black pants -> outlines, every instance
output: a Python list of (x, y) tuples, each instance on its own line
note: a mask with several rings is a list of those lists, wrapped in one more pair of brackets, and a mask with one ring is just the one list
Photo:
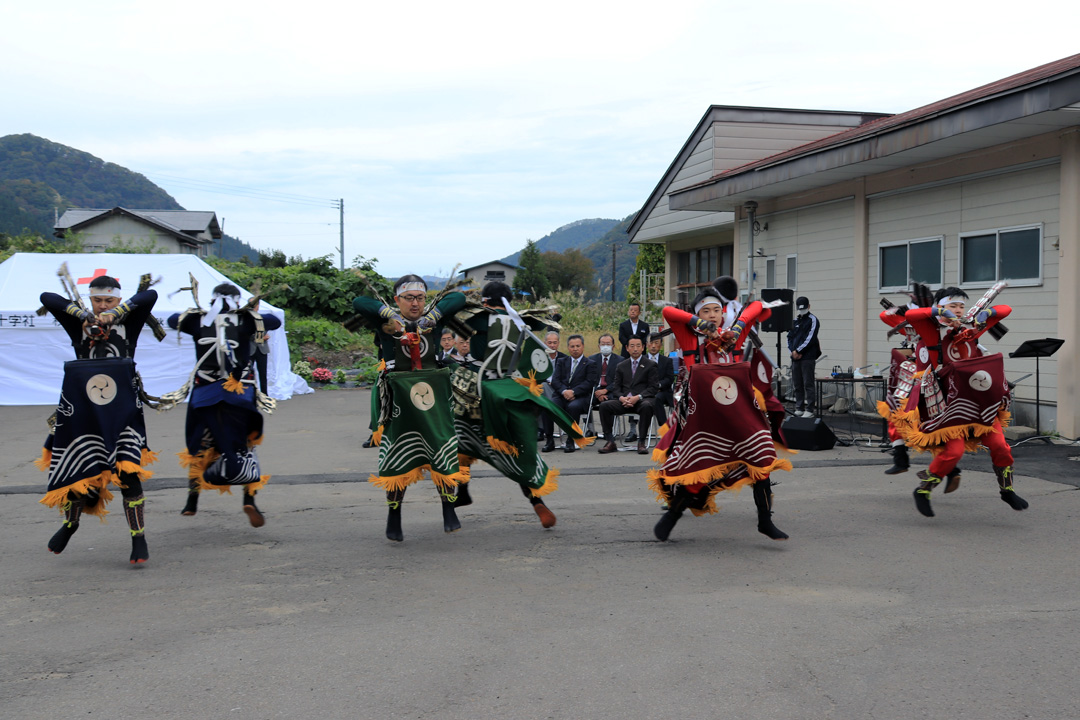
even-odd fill
[[(570, 401), (566, 400), (561, 394), (556, 394), (552, 399), (553, 403), (560, 407), (572, 418), (574, 422), (578, 422), (581, 416), (588, 408), (590, 400), (590, 396), (576, 397)], [(541, 412), (541, 420), (546, 438), (550, 439), (553, 438), (554, 423), (552, 416), (546, 412)]]
[(796, 411), (806, 410), (813, 413), (816, 407), (815, 368), (816, 359), (805, 359), (793, 360), (791, 377), (793, 386)]

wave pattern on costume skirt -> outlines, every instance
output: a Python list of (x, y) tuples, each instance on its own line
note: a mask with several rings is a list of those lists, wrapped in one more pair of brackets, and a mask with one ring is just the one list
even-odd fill
[(720, 464), (729, 462), (735, 458), (757, 465), (765, 465), (775, 460), (775, 449), (770, 432), (763, 430), (752, 435), (741, 443), (736, 444), (726, 438), (701, 432), (697, 433), (685, 443), (677, 445), (668, 461), (663, 466), (664, 472), (672, 472), (681, 467), (703, 464)]
[(423, 464), (427, 464), (427, 459), (431, 458), (431, 465), (439, 467), (448, 467), (455, 463), (458, 451), (456, 438), (452, 436), (436, 451), (419, 431), (409, 431), (402, 434), (388, 447), (384, 444), (380, 446), (380, 468), (386, 468), (386, 474), (390, 474), (392, 468), (406, 467), (416, 459), (422, 460)]

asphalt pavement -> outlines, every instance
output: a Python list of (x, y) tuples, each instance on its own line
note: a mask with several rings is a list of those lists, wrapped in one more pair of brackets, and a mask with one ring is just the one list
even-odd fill
[(146, 486), (149, 564), (128, 565), (130, 540), (117, 502), (107, 525), (87, 517), (62, 556), (50, 555), (44, 545), (59, 524), (57, 513), (38, 504), (45, 477), (34, 468), (49, 407), (0, 407), (5, 452), (0, 463), (0, 718), (360, 718), (1076, 718), (1080, 635), (1076, 523), (1080, 513), (1076, 445), (1029, 443), (1017, 448), (1017, 490), (1032, 506), (1016, 513), (999, 499), (987, 454), (967, 456), (960, 491), (934, 497), (935, 518), (924, 518), (913, 509), (914, 474), (883, 476), (889, 461), (874, 441), (793, 457), (794, 472), (776, 474), (776, 522), (792, 539), (776, 543), (757, 533), (751, 493), (721, 496), (716, 516), (683, 518), (666, 544), (651, 535), (660, 511), (644, 482), (650, 460), (631, 451), (605, 456), (591, 450), (546, 456), (564, 472), (549, 504), (559, 521), (545, 531), (516, 486), (483, 465), (476, 467), (472, 506), (459, 510), (462, 531), (443, 534), (438, 500), (429, 481), (410, 489), (404, 506), (404, 543), (384, 539), (385, 505), (379, 491), (363, 481), (376, 468), (377, 452), (358, 447), (367, 435), (367, 391), (323, 391), (279, 404), (259, 455), (273, 481), (259, 496), (268, 524), (254, 530), (240, 510), (240, 495), (205, 494), (196, 517), (182, 517), (184, 474), (172, 456), (182, 448), (183, 408), (147, 418), (151, 444), (162, 456)]

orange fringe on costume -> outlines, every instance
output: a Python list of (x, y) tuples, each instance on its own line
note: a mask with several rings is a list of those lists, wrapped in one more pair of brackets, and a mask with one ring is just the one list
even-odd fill
[(492, 436), (487, 436), (486, 441), (491, 448), (497, 452), (518, 457), (520, 453), (517, 447), (507, 442), (501, 440)]
[[(655, 491), (662, 490), (662, 485), (685, 485), (706, 484), (723, 476), (740, 467), (744, 467), (748, 473), (747, 477), (740, 479), (732, 486), (725, 488), (717, 488), (725, 491), (736, 490), (744, 485), (766, 478), (774, 471), (783, 470), (788, 471), (792, 470), (792, 465), (789, 460), (777, 459), (765, 467), (760, 467), (738, 460), (718, 465), (702, 470), (675, 477), (665, 476), (662, 470), (657, 469), (647, 470), (647, 476), (651, 487)], [(657, 493), (662, 502), (667, 498), (662, 492)]]
[(1007, 410), (999, 409), (994, 425), (987, 425), (980, 423), (970, 423), (944, 428), (926, 433), (920, 431), (920, 417), (917, 409), (905, 412), (900, 410), (883, 413), (883, 403), (878, 403), (878, 411), (893, 424), (899, 434), (911, 448), (919, 452), (930, 452), (936, 456), (942, 452), (946, 443), (957, 438), (964, 439), (966, 452), (976, 452), (983, 448), (980, 438), (995, 431), (997, 425), (1003, 429), (1009, 426), (1012, 414)]
[[(97, 516), (104, 522), (108, 511), (105, 506), (115, 497), (109, 488), (110, 485), (125, 489), (121, 477), (122, 473), (134, 474), (142, 481), (149, 479), (154, 473), (145, 467), (157, 461), (157, 454), (144, 448), (141, 455), (141, 464), (128, 461), (120, 461), (115, 464), (115, 471), (107, 470), (94, 476), (82, 479), (68, 486), (47, 492), (39, 502), (49, 507), (61, 507), (67, 503), (71, 493), (86, 494), (92, 489), (97, 490), (100, 498), (98, 503), (92, 507), (83, 509), (84, 514)], [(43, 449), (41, 458), (33, 462), (40, 470), (47, 471), (50, 467), (52, 454), (50, 450)]]
[(223, 383), (223, 388), (227, 391), (237, 394), (243, 395), (245, 390), (242, 382), (237, 380), (230, 375)]
[(374, 446), (380, 445), (384, 432), (384, 425), (379, 425), (376, 431), (372, 435), (372, 442)]
[(260, 476), (259, 481), (241, 486), (231, 485), (220, 485), (211, 483), (205, 480), (204, 475), (206, 469), (220, 456), (219, 452), (212, 448), (208, 448), (193, 456), (185, 450), (177, 454), (181, 466), (187, 468), (189, 480), (195, 480), (197, 491), (213, 489), (218, 490), (220, 494), (231, 494), (232, 487), (243, 487), (246, 492), (253, 494), (267, 485), (271, 476), (267, 475)]
[(519, 378), (513, 378), (515, 382), (526, 387), (533, 395), (539, 396), (543, 394), (543, 388), (541, 384), (536, 381), (536, 373), (534, 370), (530, 370), (527, 378), (517, 377)]
[(582, 448), (594, 444), (596, 440), (596, 436), (586, 436), (584, 431), (577, 422), (573, 422), (571, 430), (583, 436), (580, 438), (575, 438), (574, 442), (577, 447)]
[(559, 485), (558, 480), (561, 470), (550, 468), (546, 474), (544, 483), (539, 489), (530, 489), (532, 497), (540, 498), (550, 494), (557, 490)]
[(424, 478), (425, 472), (429, 474), (436, 486), (444, 490), (454, 490), (459, 484), (467, 482), (471, 476), (471, 471), (469, 467), (463, 467), (457, 473), (445, 474), (435, 472), (428, 463), (398, 476), (380, 476), (373, 474), (369, 476), (369, 482), (386, 491), (402, 490)]

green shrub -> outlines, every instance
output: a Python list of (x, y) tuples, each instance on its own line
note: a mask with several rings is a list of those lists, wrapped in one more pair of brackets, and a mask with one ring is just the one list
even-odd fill
[(309, 363), (305, 361), (298, 361), (293, 364), (292, 371), (297, 375), (304, 379), (307, 382), (313, 382), (313, 371)]

